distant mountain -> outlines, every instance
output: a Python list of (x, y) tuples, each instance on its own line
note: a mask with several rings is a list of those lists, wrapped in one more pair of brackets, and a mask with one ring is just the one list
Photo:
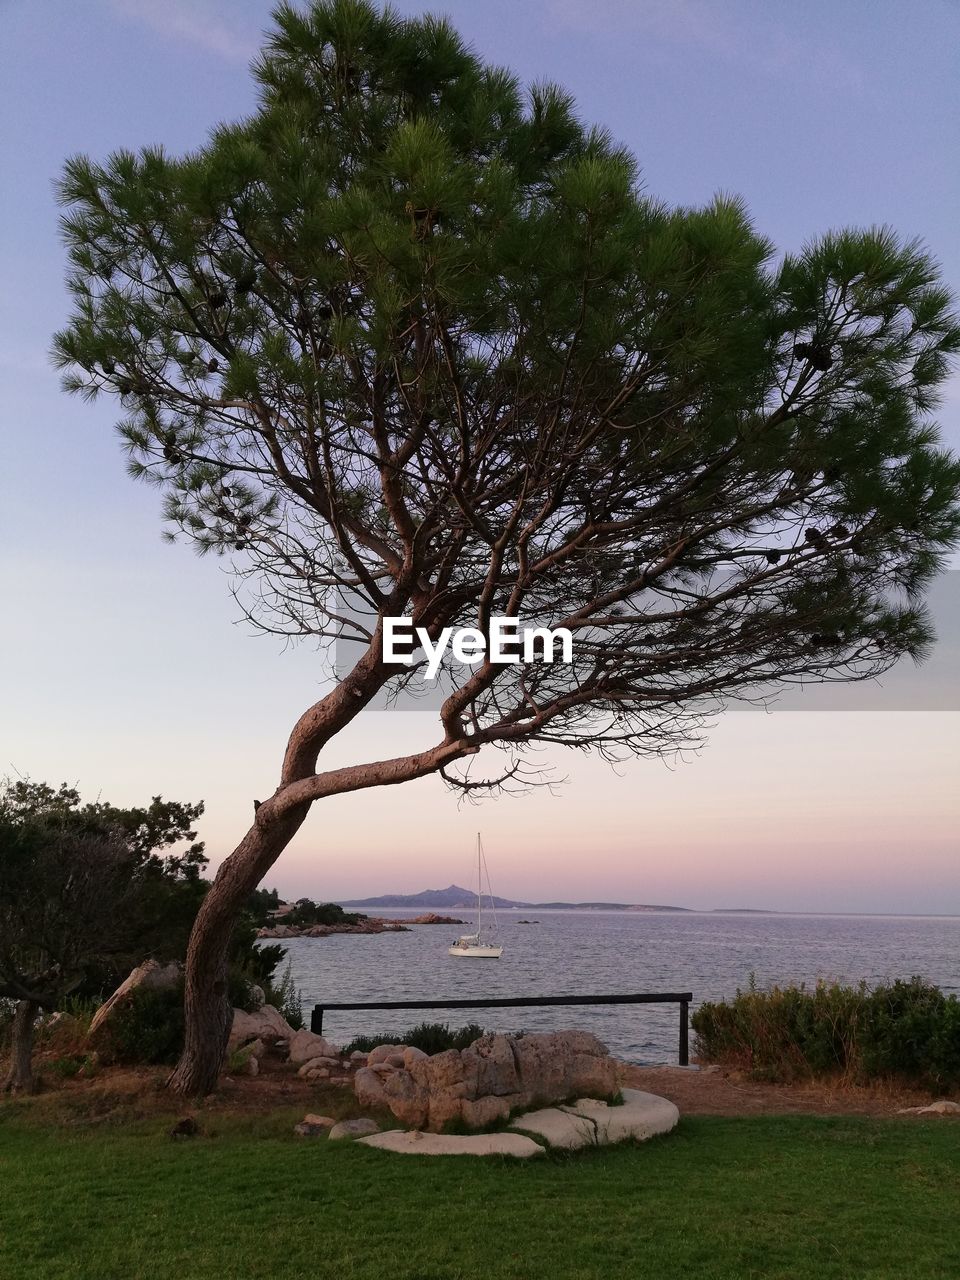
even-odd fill
[[(401, 894), (385, 895), (359, 900), (342, 901), (339, 905), (345, 908), (422, 908), (467, 909), (476, 904), (476, 892), (455, 885), (451, 885), (444, 889), (428, 890), (413, 894)], [(685, 911), (689, 909), (674, 906), (629, 904), (608, 902), (557, 902), (539, 903), (521, 902), (493, 896), (492, 901), (497, 908), (505, 909), (518, 908), (537, 910), (562, 909), (639, 911)], [(485, 905), (492, 900), (485, 895), (484, 900)]]
[[(345, 901), (338, 905), (353, 908), (465, 908), (476, 904), (476, 892), (455, 885), (451, 885), (444, 889), (428, 890), (413, 894), (398, 894), (386, 895), (360, 900)], [(496, 907), (505, 908), (530, 905), (496, 897), (491, 899)], [(485, 896), (484, 903), (490, 902), (489, 898)]]

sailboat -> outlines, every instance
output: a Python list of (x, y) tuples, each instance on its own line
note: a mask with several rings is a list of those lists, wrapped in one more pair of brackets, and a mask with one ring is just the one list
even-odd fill
[[(448, 950), (450, 955), (472, 958), (500, 958), (504, 947), (496, 942), (484, 941), (482, 925), (482, 897), (483, 875), (486, 869), (480, 834), (477, 833), (477, 928), (475, 933), (461, 936)], [(489, 875), (487, 872), (487, 886), (496, 929), (496, 915), (489, 883)]]

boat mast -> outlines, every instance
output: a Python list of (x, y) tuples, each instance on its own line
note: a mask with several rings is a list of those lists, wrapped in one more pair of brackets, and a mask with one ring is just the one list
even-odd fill
[(482, 876), (481, 871), (481, 857), (482, 859), (480, 834), (478, 831), (477, 838), (478, 878), (477, 913), (477, 934), (478, 942), (480, 941), (481, 927)]

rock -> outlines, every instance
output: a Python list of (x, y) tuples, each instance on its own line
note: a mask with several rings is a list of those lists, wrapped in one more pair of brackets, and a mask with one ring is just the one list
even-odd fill
[[(396, 1082), (409, 1077), (418, 1088), (417, 1098), (420, 1090), (426, 1095), (427, 1103), (426, 1123), (430, 1130), (436, 1132), (450, 1121), (461, 1117), (461, 1101), (467, 1093), (464, 1065), (461, 1053), (453, 1049), (412, 1061), (408, 1071), (399, 1071), (386, 1084), (385, 1088), (388, 1098), (392, 1099)], [(396, 1116), (405, 1123), (420, 1127), (413, 1121), (397, 1112), (391, 1100), (390, 1106)]]
[(502, 1119), (506, 1119), (509, 1115), (512, 1107), (506, 1097), (487, 1096), (476, 1100), (472, 1100), (465, 1098), (461, 1099), (460, 1108), (460, 1114), (465, 1124), (472, 1129), (482, 1129)]
[(302, 1122), (294, 1127), (294, 1133), (301, 1137), (318, 1137), (332, 1130), (337, 1122), (331, 1117), (322, 1116), (313, 1114), (307, 1114)]
[(285, 1040), (294, 1035), (293, 1030), (273, 1006), (265, 1004), (262, 1008), (252, 1013), (235, 1009), (228, 1044), (228, 1052), (232, 1052), (251, 1041), (258, 1040), (265, 1044), (274, 1044), (278, 1041)]
[(511, 1122), (510, 1127), (536, 1136), (546, 1141), (551, 1148), (566, 1149), (577, 1149), (598, 1144), (598, 1126), (594, 1120), (578, 1114), (571, 1108), (547, 1108), (526, 1113)]
[(463, 1059), (459, 1051), (451, 1049), (431, 1056), (426, 1056), (411, 1063), (409, 1073), (414, 1080), (432, 1091), (440, 1092), (458, 1086), (465, 1086), (465, 1071)]
[(469, 1126), (484, 1127), (534, 1103), (549, 1105), (577, 1096), (613, 1097), (617, 1090), (616, 1065), (601, 1042), (589, 1033), (573, 1031), (545, 1035), (509, 1036), (500, 1033), (483, 1036), (462, 1051), (450, 1050), (429, 1056), (407, 1047), (383, 1045), (371, 1051), (365, 1071), (379, 1077), (379, 1088), (366, 1073), (363, 1077), (364, 1096), (386, 1105), (402, 1123), (412, 1128), (440, 1131), (448, 1122), (462, 1119)]
[[(679, 1112), (675, 1104), (659, 1096), (637, 1090), (623, 1089), (623, 1104), (614, 1106), (589, 1098), (582, 1098), (565, 1110), (593, 1121), (597, 1127), (597, 1142), (601, 1145), (612, 1144), (627, 1140), (643, 1141), (653, 1136), (671, 1131), (679, 1121)], [(516, 1122), (522, 1128), (524, 1116)]]
[(950, 1114), (960, 1114), (960, 1103), (945, 1099), (941, 1099), (924, 1106), (901, 1109), (900, 1114), (937, 1114), (941, 1115)]
[(350, 1059), (353, 1063), (368, 1065), (368, 1054), (362, 1051), (357, 1050), (350, 1053)]
[(290, 1031), (289, 1050), (289, 1058), (292, 1063), (299, 1065), (320, 1057), (337, 1060), (339, 1056), (339, 1049), (324, 1038), (307, 1030), (302, 1030), (295, 1032)]
[(430, 1109), (430, 1093), (407, 1072), (392, 1072), (389, 1076), (379, 1077), (382, 1084), (385, 1102), (393, 1114), (402, 1123), (414, 1128), (422, 1128), (426, 1123)]
[(335, 1140), (360, 1138), (379, 1133), (379, 1125), (371, 1119), (366, 1117), (341, 1121), (333, 1126), (328, 1133), (331, 1141)]
[(176, 962), (163, 966), (153, 959), (149, 959), (135, 968), (114, 992), (95, 1013), (87, 1033), (87, 1040), (92, 1042), (102, 1037), (103, 1030), (108, 1024), (118, 1006), (124, 1004), (137, 989), (152, 989), (157, 990), (175, 987), (182, 978), (182, 967)]
[(461, 1056), (464, 1066), (464, 1074), (468, 1087), (468, 1096), (474, 1099), (486, 1095), (500, 1096), (519, 1093), (520, 1083), (517, 1061), (512, 1048), (513, 1039), (502, 1034), (496, 1033), (482, 1037), (462, 1051)]
[(580, 1030), (539, 1035), (519, 1036), (511, 1039), (523, 1091), (528, 1092), (533, 1102), (553, 1102), (572, 1096), (612, 1097), (618, 1090), (615, 1061), (608, 1056), (606, 1047), (592, 1034)]
[(359, 1139), (362, 1145), (405, 1154), (438, 1156), (445, 1155), (470, 1155), (474, 1156), (495, 1155), (525, 1158), (543, 1154), (545, 1149), (529, 1138), (518, 1134), (502, 1133), (467, 1135), (444, 1135), (435, 1133), (390, 1131)]
[(338, 1069), (340, 1064), (338, 1059), (327, 1056), (320, 1056), (311, 1059), (301, 1065), (298, 1071), (298, 1075), (305, 1077), (312, 1071), (323, 1069), (329, 1074), (330, 1070)]
[(371, 1067), (384, 1063), (392, 1065), (389, 1060), (393, 1058), (400, 1058), (399, 1066), (403, 1066), (403, 1054), (408, 1046), (400, 1045), (382, 1044), (371, 1050), (367, 1055), (367, 1065)]
[(253, 1005), (254, 1011), (261, 1009), (265, 1003), (265, 994), (262, 987), (252, 983), (249, 989), (249, 1002)]
[(366, 1108), (385, 1108), (389, 1105), (385, 1094), (381, 1076), (371, 1069), (366, 1067), (362, 1067), (357, 1072), (354, 1078), (354, 1089), (359, 1106)]
[(244, 1069), (249, 1077), (255, 1077), (259, 1075), (260, 1069), (259, 1062), (256, 1057), (251, 1055), (246, 1061), (244, 1065)]

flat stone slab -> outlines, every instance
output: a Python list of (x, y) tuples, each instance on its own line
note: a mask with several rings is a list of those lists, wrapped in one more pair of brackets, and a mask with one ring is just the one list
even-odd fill
[(608, 1145), (628, 1140), (641, 1141), (672, 1130), (680, 1119), (676, 1105), (660, 1096), (637, 1090), (623, 1089), (623, 1104), (613, 1106), (594, 1099), (580, 1099), (572, 1105), (525, 1113), (512, 1121), (509, 1128), (538, 1134), (553, 1147), (572, 1149), (594, 1145)]
[(551, 1107), (525, 1113), (511, 1122), (510, 1128), (534, 1135), (546, 1141), (551, 1148), (572, 1149), (598, 1145), (598, 1126), (594, 1119), (579, 1115), (573, 1108)]
[(950, 1100), (940, 1099), (928, 1105), (901, 1109), (898, 1114), (916, 1114), (920, 1115), (931, 1114), (960, 1114), (960, 1103)]
[(375, 1134), (379, 1131), (379, 1125), (370, 1118), (360, 1117), (360, 1118), (341, 1121), (333, 1125), (329, 1132), (329, 1140), (335, 1140), (356, 1139)]
[(544, 1148), (530, 1138), (517, 1134), (502, 1132), (468, 1135), (448, 1135), (411, 1131), (407, 1132), (396, 1130), (360, 1138), (358, 1144), (405, 1154), (438, 1156), (449, 1155), (470, 1155), (474, 1156), (501, 1155), (523, 1158), (544, 1154)]

